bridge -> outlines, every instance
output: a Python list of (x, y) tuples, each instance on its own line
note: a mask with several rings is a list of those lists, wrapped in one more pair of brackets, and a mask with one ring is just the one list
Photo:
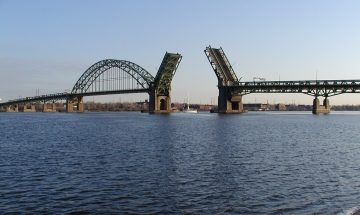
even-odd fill
[[(56, 112), (55, 102), (59, 100), (66, 100), (66, 112), (84, 112), (83, 101), (84, 96), (88, 96), (131, 93), (149, 93), (149, 113), (171, 113), (171, 83), (182, 58), (181, 54), (166, 53), (162, 62), (155, 77), (154, 77), (142, 67), (129, 61), (109, 59), (100, 61), (94, 64), (84, 72), (75, 84), (70, 93), (58, 93), (15, 99), (4, 103), (0, 103), (0, 106), (6, 108), (6, 112), (18, 112), (19, 104), (24, 105), (23, 112), (35, 112), (35, 104), (43, 103), (43, 112)], [(76, 104), (76, 110), (74, 110), (74, 104)], [(50, 102), (50, 109), (48, 107)]]
[[(301, 93), (314, 96), (312, 113), (317, 114), (322, 113), (326, 114), (330, 113), (330, 103), (328, 97), (339, 95), (345, 93), (360, 93), (360, 80), (315, 80), (293, 81), (265, 81), (265, 80), (254, 82), (241, 82), (237, 77), (222, 48), (213, 48), (209, 45), (204, 51), (213, 69), (218, 80), (218, 87), (219, 91), (218, 102), (218, 113), (242, 113), (247, 112), (243, 109), (242, 96), (252, 93)], [(324, 97), (323, 104), (321, 105), (318, 97)]]

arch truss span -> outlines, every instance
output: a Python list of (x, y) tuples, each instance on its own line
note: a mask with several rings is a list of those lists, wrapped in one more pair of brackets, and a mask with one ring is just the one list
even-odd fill
[(107, 59), (98, 62), (94, 64), (83, 73), (74, 86), (72, 90), (71, 94), (98, 92), (116, 92), (136, 90), (143, 89), (149, 89), (150, 83), (154, 82), (154, 77), (149, 73), (145, 69), (138, 65), (129, 61), (121, 60)]

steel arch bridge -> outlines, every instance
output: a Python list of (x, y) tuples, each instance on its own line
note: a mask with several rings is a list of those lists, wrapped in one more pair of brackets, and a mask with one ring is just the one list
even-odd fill
[(91, 93), (109, 91), (121, 91), (141, 89), (149, 89), (150, 83), (154, 82), (154, 77), (142, 67), (136, 64), (129, 61), (122, 60), (106, 59), (98, 62), (94, 64), (83, 73), (74, 86), (71, 92), (72, 94), (87, 93)]
[(32, 110), (26, 110), (26, 103), (32, 106), (37, 103), (44, 103), (44, 108), (43, 112), (54, 112), (55, 106), (54, 104), (51, 110), (45, 108), (45, 102), (54, 102), (58, 100), (66, 100), (68, 104), (66, 108), (67, 112), (73, 112), (73, 104), (77, 103), (78, 112), (83, 112), (83, 97), (87, 96), (130, 93), (149, 93), (149, 113), (167, 113), (171, 112), (171, 99), (170, 95), (171, 89), (171, 83), (182, 58), (180, 54), (166, 53), (155, 78), (150, 73), (140, 66), (130, 61), (110, 59), (102, 60), (89, 67), (80, 77), (73, 87), (70, 93), (57, 93), (11, 100), (5, 103), (1, 103), (0, 106), (6, 106), (8, 112), (17, 111), (18, 104), (24, 104), (24, 111), (33, 112)]

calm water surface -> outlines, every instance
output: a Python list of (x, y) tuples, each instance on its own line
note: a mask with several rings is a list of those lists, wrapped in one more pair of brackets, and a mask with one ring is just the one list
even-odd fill
[(315, 214), (350, 214), (360, 208), (360, 136), (359, 132), (360, 112), (333, 112), (328, 115), (313, 115), (309, 112), (252, 112), (240, 115), (222, 115), (205, 113), (191, 114), (151, 115), (147, 114), (118, 112), (120, 113), (87, 113), (83, 114), (49, 113), (0, 113), (0, 214), (12, 213), (17, 214), (65, 214), (69, 213), (96, 214)]

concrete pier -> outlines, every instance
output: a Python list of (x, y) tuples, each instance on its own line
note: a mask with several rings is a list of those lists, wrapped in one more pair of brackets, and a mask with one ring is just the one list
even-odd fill
[(44, 113), (47, 112), (45, 113), (52, 112), (56, 112), (56, 106), (54, 102), (51, 104), (51, 108), (48, 108), (48, 104), (46, 103), (43, 104), (43, 111)]
[(36, 112), (35, 107), (35, 105), (33, 104), (30, 105), (30, 109), (29, 107), (28, 109), (26, 103), (23, 108), (23, 112)]
[(231, 95), (226, 88), (219, 87), (218, 106), (218, 110), (212, 111), (210, 112), (214, 113), (218, 113), (235, 114), (246, 113), (247, 111), (243, 109), (242, 96), (241, 94), (235, 95)]
[(170, 94), (171, 90), (169, 89), (168, 91), (169, 95), (157, 95), (156, 89), (155, 85), (152, 84), (151, 86), (151, 90), (149, 98), (149, 113), (165, 113), (167, 114), (172, 112), (171, 107), (171, 99)]
[(83, 96), (79, 97), (77, 97), (77, 112), (84, 112), (84, 111)]
[(18, 112), (18, 105), (10, 105), (6, 107), (6, 112)]
[(330, 104), (328, 98), (325, 98), (323, 101), (323, 105), (321, 106), (318, 98), (315, 98), (313, 101), (313, 108), (312, 113), (315, 114), (329, 114), (330, 112)]
[[(77, 96), (73, 97), (67, 98), (66, 107), (66, 111), (67, 113), (78, 112), (84, 112), (83, 100), (83, 96)], [(77, 103), (77, 107), (75, 111), (73, 110), (74, 104), (75, 103)]]

